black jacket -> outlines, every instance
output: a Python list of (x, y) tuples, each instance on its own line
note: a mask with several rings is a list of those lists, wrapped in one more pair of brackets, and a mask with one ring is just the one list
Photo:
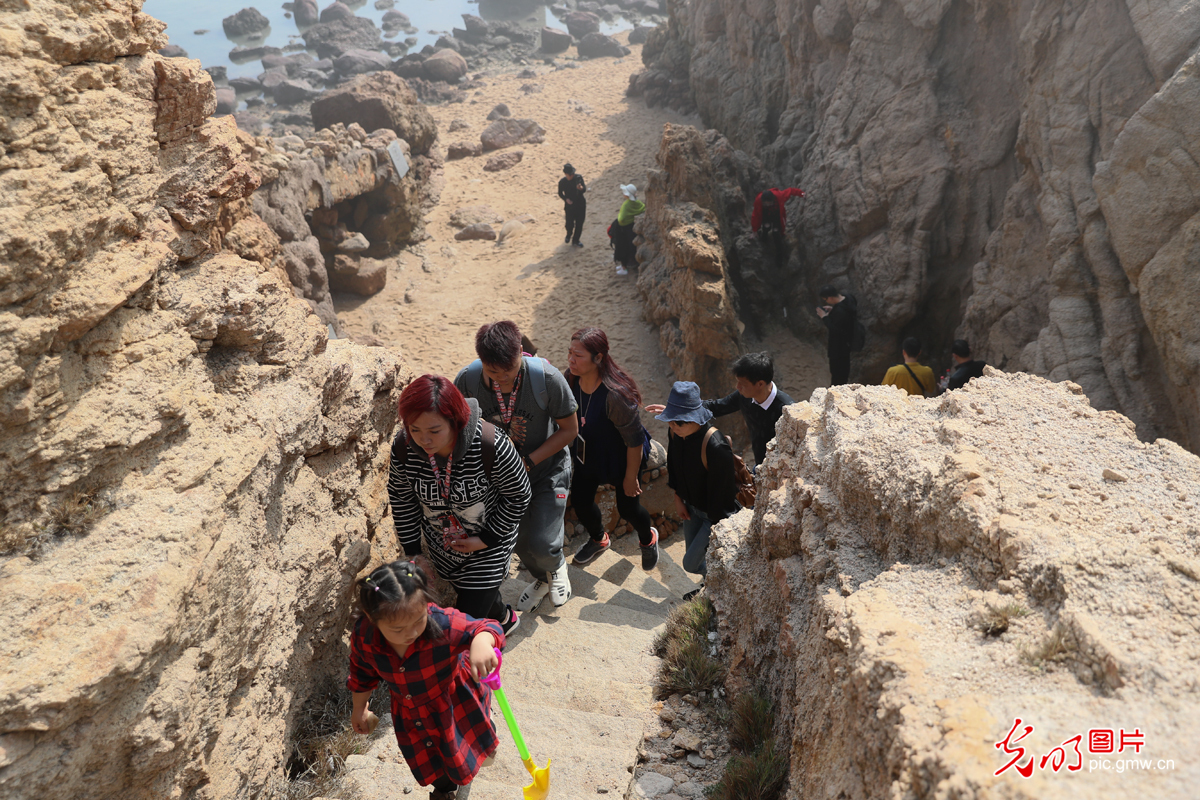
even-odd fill
[(822, 320), (828, 330), (828, 353), (833, 354), (850, 354), (854, 332), (854, 326), (857, 319), (857, 299), (852, 295), (846, 292), (842, 301), (832, 306), (831, 310)]
[(573, 204), (583, 203), (587, 202), (584, 196), (586, 188), (582, 175), (577, 173), (569, 177), (565, 176), (561, 178), (558, 184), (558, 194), (564, 201), (571, 200)]
[(746, 423), (750, 436), (756, 465), (761, 465), (765, 458), (767, 444), (775, 435), (776, 424), (781, 416), (783, 407), (795, 403), (792, 398), (776, 387), (777, 393), (769, 408), (764, 409), (751, 399), (744, 397), (736, 391), (723, 398), (704, 401), (703, 405), (716, 416), (723, 416), (740, 410)]
[(965, 384), (973, 378), (982, 377), (983, 369), (986, 365), (984, 361), (973, 360), (961, 363), (950, 375), (947, 385), (947, 390), (953, 390), (962, 388)]
[(736, 500), (737, 488), (732, 451), (722, 434), (716, 430), (709, 439), (706, 456), (707, 470), (700, 454), (700, 449), (709, 426), (704, 426), (685, 439), (671, 433), (668, 445), (668, 484), (682, 500), (703, 511), (714, 524), (738, 511), (740, 507)]

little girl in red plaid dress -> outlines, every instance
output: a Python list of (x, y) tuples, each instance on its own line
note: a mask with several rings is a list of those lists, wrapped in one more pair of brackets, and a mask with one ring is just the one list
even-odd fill
[(490, 715), (491, 691), (478, 680), (498, 666), (493, 647), (503, 647), (505, 637), (498, 621), (478, 620), (452, 608), (443, 608), (430, 601), (427, 577), (413, 561), (397, 561), (378, 568), (357, 583), (362, 617), (357, 621), (351, 640), (348, 685), (353, 697), (352, 726), (357, 733), (370, 733), (368, 701), (373, 690), (382, 679), (390, 689), (392, 718), (400, 751), (421, 786), (434, 786), (429, 800), (450, 800), (467, 797), (460, 787), (468, 786), (497, 746), (496, 730)]

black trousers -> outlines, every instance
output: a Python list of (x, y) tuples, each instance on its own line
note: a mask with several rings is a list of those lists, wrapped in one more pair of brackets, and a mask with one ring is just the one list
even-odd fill
[(831, 351), (828, 353), (831, 378), (831, 386), (843, 385), (849, 383), (850, 361), (850, 351), (848, 350), (836, 352)]
[(774, 225), (765, 220), (760, 228), (759, 235), (765, 249), (770, 248), (773, 252), (774, 264), (780, 270), (786, 265), (790, 252), (786, 238), (783, 231), (777, 224)]
[(502, 623), (507, 621), (507, 605), (502, 601), (499, 586), (488, 589), (464, 589), (456, 587), (457, 597), (455, 608), (477, 619), (492, 619)]
[[(570, 500), (578, 518), (594, 541), (601, 541), (605, 533), (601, 511), (595, 501), (595, 495), (602, 482), (598, 479), (586, 474), (577, 473), (573, 476)], [(650, 514), (642, 507), (638, 498), (626, 496), (621, 481), (614, 484), (617, 510), (621, 517), (633, 525), (638, 534), (640, 543), (648, 546), (652, 539)]]
[(586, 214), (586, 202), (581, 200), (576, 200), (570, 205), (564, 204), (566, 228), (567, 236), (571, 238), (574, 243), (579, 243)]

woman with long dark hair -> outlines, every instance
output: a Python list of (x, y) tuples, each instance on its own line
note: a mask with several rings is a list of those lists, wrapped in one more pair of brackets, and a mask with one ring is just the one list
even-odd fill
[(609, 534), (604, 531), (601, 512), (594, 499), (600, 485), (614, 485), (618, 513), (637, 530), (641, 547), (642, 568), (648, 572), (656, 566), (658, 559), (658, 531), (651, 526), (651, 518), (638, 499), (641, 489), (638, 478), (649, 450), (649, 435), (640, 420), (641, 395), (636, 383), (611, 357), (607, 335), (597, 327), (579, 329), (573, 334), (568, 355), (568, 381), (578, 406), (579, 436), (572, 447), (575, 463), (570, 502), (590, 538), (575, 555), (574, 564), (581, 565), (590, 563), (611, 545)]
[(477, 619), (493, 619), (501, 623), (506, 635), (515, 629), (520, 619), (501, 599), (499, 586), (507, 576), (519, 524), (532, 496), (525, 467), (510, 440), (481, 418), (477, 401), (466, 399), (446, 377), (426, 374), (410, 383), (400, 397), (399, 412), (403, 424), (392, 445), (388, 493), (397, 537), (408, 559), (422, 554), (422, 538), (437, 575), (454, 586), (458, 596), (455, 607)]

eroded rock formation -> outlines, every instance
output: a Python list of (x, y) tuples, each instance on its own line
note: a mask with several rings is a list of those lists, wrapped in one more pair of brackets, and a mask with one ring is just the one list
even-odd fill
[(990, 364), (1078, 382), (1098, 406), (1123, 411), (1147, 440), (1163, 434), (1199, 449), (1200, 363), (1196, 359), (1197, 321), (1187, 310), (1195, 297), (1194, 234), (1200, 203), (1196, 107), (1200, 18), (1188, 4), (1111, 1), (1036, 4), (903, 0), (862, 3), (843, 0), (695, 0), (669, 3), (670, 22), (650, 36), (642, 55), (650, 68), (631, 85), (632, 93), (698, 113), (736, 146), (762, 159), (774, 184), (800, 185), (810, 193), (802, 212), (789, 218), (806, 279), (779, 287), (789, 308), (809, 307), (820, 283), (839, 282), (855, 291), (872, 334), (859, 376), (872, 383), (897, 356), (899, 339), (915, 332), (938, 357), (955, 336), (965, 336)]
[[(1200, 775), (1193, 742), (1200, 731), (1200, 684), (1197, 680), (1200, 556), (1196, 506), (1200, 496), (1200, 459), (1170, 441), (1140, 442), (1129, 419), (1093, 408), (1078, 385), (992, 371), (936, 401), (911, 398), (891, 387), (817, 389), (811, 401), (786, 408), (772, 453), (760, 469), (757, 506), (715, 527), (707, 580), (732, 657), (731, 688), (766, 687), (782, 713), (777, 733), (791, 759), (790, 798), (999, 797), (1185, 797)], [(1173, 760), (1173, 765), (1117, 775), (1101, 770), (1067, 771), (1078, 759), (1069, 742), (1057, 773), (1037, 760), (1078, 734), (1082, 758)], [(1144, 749), (1109, 756), (1089, 754), (1089, 730), (1136, 729), (1144, 736)], [(1031, 781), (1000, 770), (1012, 756), (997, 749), (1017, 718), (1034, 727), (1019, 767), (1036, 772)]]
[(197, 62), (161, 58), (162, 25), (141, 13), (138, 0), (45, 0), (2, 11), (0, 173), (6, 202), (0, 212), (0, 365), (0, 515), (0, 664), (0, 794), (14, 798), (211, 798), (256, 795), (288, 757), (288, 729), (313, 680), (340, 663), (346, 589), (368, 558), (393, 552), (375, 539), (386, 507), (383, 469), (399, 391), (408, 374), (394, 352), (327, 341), (326, 329), (274, 265), (280, 242), (250, 210), (249, 195), (277, 165), (245, 149), (231, 118), (213, 119), (214, 87)]

